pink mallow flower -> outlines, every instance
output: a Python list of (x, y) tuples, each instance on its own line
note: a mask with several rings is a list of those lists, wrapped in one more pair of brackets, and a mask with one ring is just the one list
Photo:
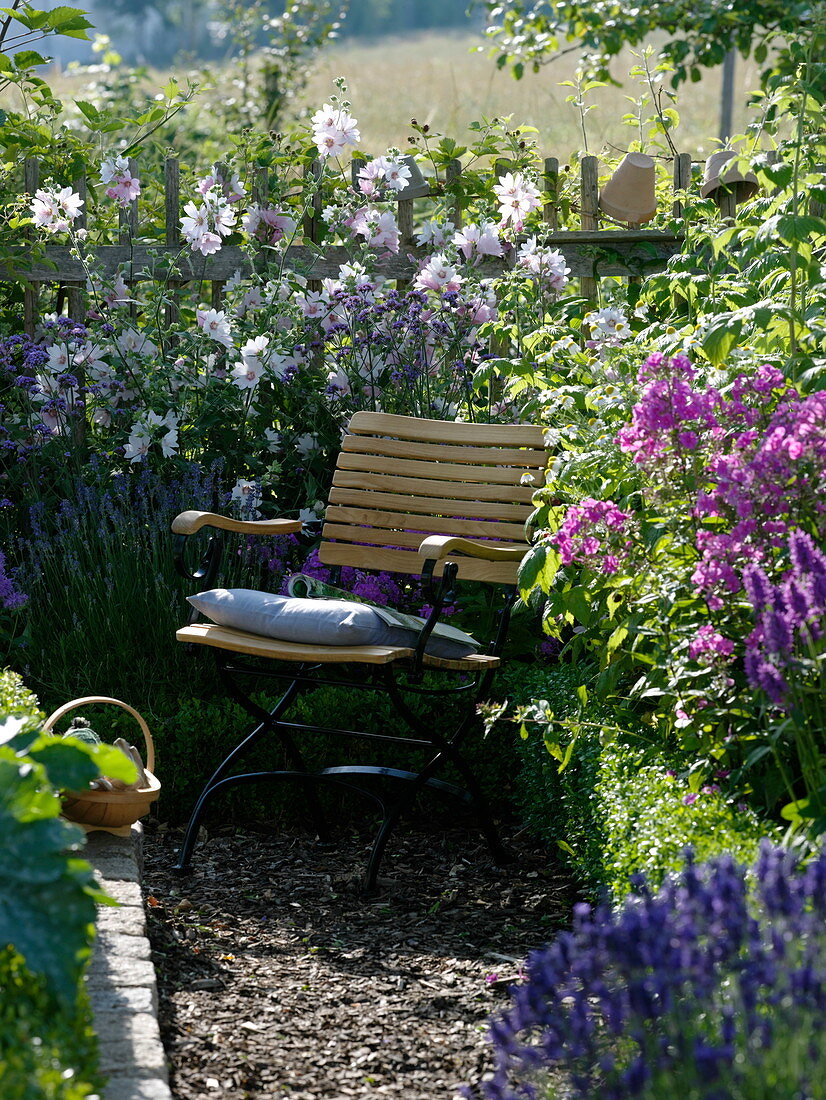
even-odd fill
[(540, 194), (537, 188), (520, 173), (514, 174), (508, 173), (501, 177), (493, 188), (498, 200), (501, 224), (505, 225), (511, 223), (517, 232), (522, 228), (525, 216), (540, 205)]
[(117, 201), (119, 205), (126, 206), (140, 195), (140, 181), (132, 172), (127, 157), (117, 156), (111, 159), (104, 160), (101, 165), (101, 181), (106, 187), (106, 195), (111, 199)]
[(428, 289), (441, 292), (457, 292), (463, 279), (454, 267), (450, 265), (443, 254), (436, 254), (427, 261), (417, 276), (415, 282), (415, 288), (420, 289)]
[(313, 131), (313, 140), (321, 157), (336, 156), (340, 155), (348, 145), (356, 145), (360, 139), (360, 134), (357, 128), (357, 121), (344, 109), (326, 104), (312, 116), (311, 123)]

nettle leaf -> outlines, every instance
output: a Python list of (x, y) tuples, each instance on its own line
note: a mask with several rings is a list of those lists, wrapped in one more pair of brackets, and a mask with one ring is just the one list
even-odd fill
[(722, 366), (727, 359), (731, 350), (735, 346), (742, 330), (742, 322), (730, 316), (726, 315), (710, 325), (706, 330), (702, 338), (701, 345), (704, 352), (714, 367)]
[(43, 976), (58, 995), (70, 1001), (75, 1000), (95, 916), (96, 889), (91, 867), (85, 861), (67, 857), (66, 851), (81, 844), (83, 832), (58, 817), (59, 802), (51, 792), (43, 789), (43, 769), (30, 763), (4, 758), (0, 760), (0, 943), (9, 944), (24, 957), (29, 970)]
[(793, 176), (793, 166), (788, 163), (778, 163), (776, 164), (765, 164), (759, 168), (760, 174), (765, 176), (773, 186), (783, 190), (791, 184)]
[(555, 548), (546, 543), (540, 543), (531, 550), (521, 564), (518, 573), (518, 585), (522, 599), (526, 600), (531, 591), (537, 587), (546, 593), (551, 590), (561, 563), (561, 557)]
[(95, 105), (89, 102), (80, 100), (75, 100), (75, 105), (87, 121), (94, 127), (101, 117), (101, 113)]
[(826, 231), (826, 219), (821, 218), (810, 215), (800, 215), (784, 214), (777, 219), (776, 228), (778, 234), (782, 240), (789, 244), (794, 244), (803, 242), (810, 243), (812, 237), (822, 236)]

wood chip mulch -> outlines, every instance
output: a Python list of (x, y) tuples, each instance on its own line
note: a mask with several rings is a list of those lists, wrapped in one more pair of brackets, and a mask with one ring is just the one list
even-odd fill
[(180, 841), (180, 833), (162, 828), (146, 834), (144, 881), (151, 939), (159, 980), (161, 1030), (171, 1067), (171, 1087), (176, 1100), (289, 1097), (293, 1100), (394, 1097), (410, 1100), (451, 1100), (463, 1085), (476, 1085), (492, 1067), (485, 1025), (492, 1012), (505, 1006), (525, 956), (568, 923), (575, 891), (549, 855), (524, 832), (502, 830), (516, 861), (505, 869), (495, 867), (478, 835), (469, 829), (423, 823), (401, 826), (390, 843), (377, 896), (365, 897), (359, 888), (371, 836), (349, 827), (333, 848), (321, 847), (306, 833), (230, 827), (210, 832), (196, 851), (194, 874), (180, 879), (171, 870)]

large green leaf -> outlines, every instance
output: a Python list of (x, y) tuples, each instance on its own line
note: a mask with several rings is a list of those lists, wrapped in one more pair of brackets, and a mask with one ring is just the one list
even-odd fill
[(30, 748), (30, 756), (46, 767), (50, 783), (58, 789), (80, 790), (86, 788), (91, 780), (101, 774), (130, 783), (136, 779), (136, 768), (120, 750), (106, 744), (90, 745), (71, 738), (64, 739), (46, 736)]
[[(4, 756), (0, 761), (0, 945), (10, 944), (24, 957), (30, 970), (43, 975), (57, 994), (71, 1001), (75, 998), (90, 939), (90, 926), (95, 920), (95, 900), (98, 895), (89, 864), (66, 854), (83, 840), (81, 831), (58, 817), (59, 804), (55, 796), (44, 789), (44, 769), (27, 761), (18, 761)], [(38, 806), (42, 812), (33, 816), (26, 807)], [(47, 795), (51, 800), (50, 805), (43, 801)]]

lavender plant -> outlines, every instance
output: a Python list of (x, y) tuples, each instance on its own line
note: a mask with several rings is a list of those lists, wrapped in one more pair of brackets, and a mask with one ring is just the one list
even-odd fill
[(185, 676), (173, 637), (180, 623), (183, 593), (172, 572), (171, 519), (187, 507), (213, 508), (222, 498), (220, 470), (203, 471), (194, 466), (176, 478), (162, 479), (148, 466), (118, 474), (110, 472), (100, 460), (92, 460), (84, 479), (76, 479), (71, 492), (55, 505), (42, 500), (31, 504), (27, 523), (8, 548), (18, 565), (17, 582), (29, 596), (21, 647), (16, 650), (15, 662), (48, 706), (86, 693), (144, 700), (149, 692), (161, 695)]
[(767, 1096), (821, 1099), (826, 1093), (826, 1043), (821, 1025), (826, 1002), (824, 918), (826, 914), (826, 849), (803, 867), (791, 852), (764, 842), (751, 876), (727, 854), (700, 865), (688, 855), (684, 869), (654, 894), (641, 877), (620, 910), (577, 905), (572, 929), (529, 957), (524, 982), (511, 990), (512, 1006), (490, 1022), (496, 1070), (480, 1091), (487, 1100), (523, 1100), (547, 1097), (665, 1100), (679, 1094), (697, 1100), (756, 1100)]

